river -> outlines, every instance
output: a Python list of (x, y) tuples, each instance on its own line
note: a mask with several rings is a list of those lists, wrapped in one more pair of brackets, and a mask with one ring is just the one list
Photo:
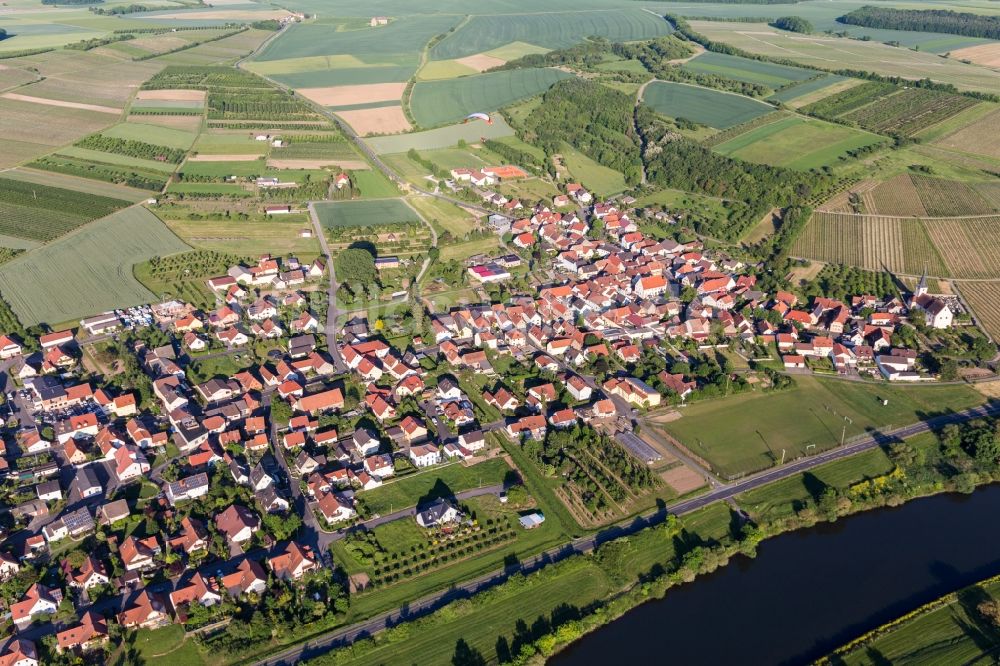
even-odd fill
[(760, 545), (756, 560), (738, 557), (719, 571), (668, 591), (665, 597), (639, 606), (611, 624), (581, 639), (549, 661), (554, 666), (580, 666), (603, 663), (672, 663), (686, 666), (732, 664), (802, 664), (818, 658), (865, 632), (945, 594), (1000, 572), (1000, 537), (995, 524), (1000, 513), (1000, 486), (989, 486), (969, 496), (943, 495), (916, 500), (897, 508), (868, 512), (767, 540)]

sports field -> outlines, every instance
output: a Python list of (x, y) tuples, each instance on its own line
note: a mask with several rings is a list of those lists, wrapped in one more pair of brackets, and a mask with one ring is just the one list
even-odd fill
[(966, 386), (921, 386), (905, 387), (821, 379), (804, 376), (795, 378), (796, 386), (788, 390), (772, 393), (751, 393), (693, 404), (683, 409), (681, 418), (662, 425), (664, 429), (695, 453), (707, 459), (720, 474), (727, 476), (762, 469), (780, 462), (784, 449), (786, 461), (807, 454), (812, 454), (837, 446), (841, 440), (864, 434), (870, 428), (894, 428), (916, 422), (928, 416), (968, 408), (985, 400), (981, 394)]
[(448, 80), (419, 82), (414, 86), (411, 98), (411, 109), (413, 116), (419, 125), (429, 127), (462, 120), (469, 114), (475, 112), (490, 112), (517, 101), (545, 91), (558, 80), (572, 76), (566, 72), (550, 68), (534, 68), (502, 71)]
[(327, 228), (344, 227), (362, 227), (402, 223), (419, 222), (420, 219), (415, 212), (400, 199), (380, 199), (378, 200), (369, 200), (316, 203), (315, 209), (322, 225)]
[(735, 56), (706, 51), (682, 65), (682, 69), (698, 73), (710, 74), (746, 82), (765, 85), (776, 89), (783, 86), (813, 78), (817, 74), (809, 70), (781, 65)]
[(47, 322), (55, 323), (99, 313), (114, 308), (151, 302), (157, 297), (137, 281), (132, 274), (132, 265), (155, 256), (164, 256), (190, 249), (150, 212), (142, 207), (132, 207), (93, 223), (82, 229), (0, 266), (0, 293), (25, 325)]
[(763, 23), (747, 23), (704, 21), (691, 21), (692, 29), (716, 41), (720, 41), (751, 53), (791, 60), (804, 65), (832, 71), (850, 69), (867, 71), (886, 76), (899, 76), (911, 79), (931, 78), (935, 81), (953, 84), (959, 89), (994, 92), (1000, 88), (1000, 71), (963, 63), (958, 60), (944, 59), (928, 51), (893, 47), (876, 40), (866, 41), (842, 38), (823, 34), (805, 35), (777, 30)]
[(883, 137), (831, 123), (795, 116), (791, 116), (760, 127), (713, 147), (716, 152), (748, 161), (803, 170), (832, 165), (849, 151), (884, 141)]
[(569, 12), (556, 12), (474, 16), (457, 30), (439, 43), (431, 51), (431, 58), (435, 60), (453, 59), (485, 52), (516, 42), (523, 42), (551, 49), (564, 48), (580, 42), (589, 36), (601, 36), (613, 41), (629, 41), (647, 39), (669, 34), (670, 26), (665, 20), (651, 12), (629, 7), (611, 10), (585, 10)]
[(774, 111), (774, 107), (751, 98), (693, 85), (657, 81), (650, 84), (644, 92), (643, 101), (656, 111), (671, 117), (684, 119), (722, 129), (737, 125)]
[(493, 125), (480, 122), (461, 123), (435, 129), (401, 135), (368, 138), (364, 141), (378, 154), (404, 153), (411, 149), (420, 151), (454, 147), (460, 139), (472, 144), (484, 139), (493, 139), (512, 136), (514, 131), (499, 114), (492, 114)]

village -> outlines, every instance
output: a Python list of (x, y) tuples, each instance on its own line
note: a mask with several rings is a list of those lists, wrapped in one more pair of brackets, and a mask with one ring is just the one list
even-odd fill
[[(335, 570), (331, 544), (388, 520), (409, 521), (443, 539), (480, 529), (455, 495), (384, 516), (369, 509), (365, 497), (406, 477), (452, 466), (472, 467), (503, 455), (499, 442), (543, 442), (555, 431), (602, 437), (648, 467), (660, 454), (632, 431), (647, 411), (697, 398), (715, 378), (691, 370), (705, 350), (729, 349), (742, 356), (775, 354), (752, 379), (725, 369), (726, 383), (774, 389), (786, 376), (823, 371), (858, 381), (929, 382), (938, 379), (921, 361), (921, 348), (899, 346), (901, 328), (948, 330), (957, 324), (961, 304), (929, 292), (925, 277), (911, 293), (890, 299), (860, 293), (845, 301), (760, 289), (758, 268), (706, 249), (700, 241), (653, 240), (642, 232), (626, 202), (596, 201), (579, 185), (497, 232), (510, 234), (512, 251), (467, 266), (468, 278), (481, 285), (504, 283), (513, 269), (542, 254), (559, 280), (507, 300), (429, 312), (425, 328), (412, 331), (407, 345), (393, 347), (367, 317), (326, 323), (302, 291), (329, 271), (322, 257), (305, 266), (290, 257), (261, 256), (255, 265), (236, 265), (206, 282), (219, 307), (204, 312), (178, 300), (94, 315), (74, 330), (51, 331), (31, 340), (0, 336), (0, 360), (10, 377), (3, 411), (8, 421), (0, 464), (7, 515), (0, 572), (14, 636), (0, 662), (31, 666), (54, 654), (94, 653), (122, 631), (179, 623), (191, 628), (212, 627), (279, 590), (308, 589), (331, 608), (371, 583)], [(257, 344), (268, 345), (264, 358), (229, 374), (201, 370), (210, 360), (250, 355)], [(104, 373), (89, 371), (82, 360), (97, 346), (117, 350)], [(479, 491), (504, 502), (518, 483), (516, 466), (511, 480)], [(535, 529), (546, 516), (529, 507), (514, 529)], [(485, 171), (453, 174), (454, 179), (489, 185)], [(581, 212), (556, 212), (573, 202)]]

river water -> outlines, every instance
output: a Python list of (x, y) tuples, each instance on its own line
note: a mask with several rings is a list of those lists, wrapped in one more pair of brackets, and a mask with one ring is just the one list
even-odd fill
[(989, 486), (969, 496), (943, 495), (912, 501), (900, 507), (863, 513), (829, 524), (776, 537), (760, 544), (757, 559), (735, 558), (726, 568), (670, 590), (664, 598), (643, 604), (611, 624), (581, 639), (548, 662), (556, 666), (580, 666), (605, 663), (634, 663), (692, 665), (803, 664), (821, 656), (865, 632), (949, 592), (1000, 572), (1000, 531), (996, 528), (1000, 509), (1000, 486)]

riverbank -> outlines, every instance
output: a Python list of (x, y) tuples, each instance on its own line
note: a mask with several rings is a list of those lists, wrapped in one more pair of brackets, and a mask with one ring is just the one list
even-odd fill
[[(903, 443), (887, 443), (882, 453), (884, 464), (843, 459), (785, 481), (783, 502), (771, 496), (763, 509), (747, 501), (756, 524), (741, 525), (738, 514), (727, 506), (715, 506), (625, 538), (602, 544), (592, 556), (577, 556), (527, 577), (541, 579), (559, 575), (560, 567), (585, 566), (611, 580), (610, 593), (598, 601), (551, 597), (546, 603), (555, 605), (549, 614), (525, 617), (517, 612), (518, 604), (509, 605), (503, 622), (495, 624), (485, 619), (491, 607), (507, 598), (506, 586), (448, 606), (424, 618), (387, 630), (316, 659), (315, 664), (413, 663), (408, 647), (428, 635), (437, 635), (443, 648), (472, 650), (487, 661), (518, 664), (539, 663), (603, 627), (649, 601), (662, 598), (669, 589), (726, 566), (736, 555), (753, 556), (762, 541), (786, 533), (883, 506), (897, 506), (911, 499), (944, 492), (967, 493), (1000, 477), (995, 463), (972, 445), (984, 426), (975, 424), (961, 428), (946, 428), (941, 438), (927, 434)], [(820, 656), (874, 624), (861, 625), (823, 651)], [(461, 639), (449, 645), (454, 627), (462, 627)], [(702, 586), (683, 586), (681, 590), (697, 591)], [(744, 565), (727, 569), (740, 572)], [(899, 614), (911, 605), (878, 622)], [(517, 651), (504, 651), (514, 645)]]
[(862, 635), (816, 662), (818, 666), (833, 664), (866, 664), (876, 660), (882, 663), (896, 663), (932, 657), (940, 663), (969, 663), (1000, 648), (1000, 627), (997, 623), (997, 603), (1000, 598), (1000, 573), (941, 597)]

